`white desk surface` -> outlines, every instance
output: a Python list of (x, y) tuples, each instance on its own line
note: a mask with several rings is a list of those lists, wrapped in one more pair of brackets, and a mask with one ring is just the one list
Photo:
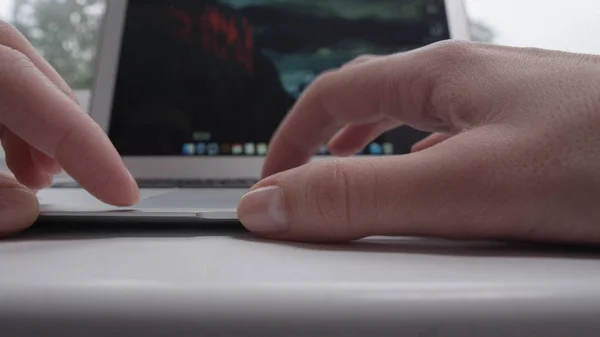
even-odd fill
[(222, 231), (183, 230), (165, 231), (96, 231), (86, 235), (63, 230), (35, 233), (0, 242), (0, 329), (2, 337), (53, 336), (245, 336), (382, 336), (459, 337), (520, 336), (567, 337), (600, 335), (600, 251), (578, 249), (513, 246), (488, 243), (464, 243), (402, 238), (372, 238), (349, 245), (327, 246), (265, 242), (244, 232), (233, 229)]

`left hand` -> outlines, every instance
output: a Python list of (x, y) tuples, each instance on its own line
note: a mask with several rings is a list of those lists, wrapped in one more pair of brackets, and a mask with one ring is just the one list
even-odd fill
[(53, 182), (53, 177), (64, 170), (94, 196), (109, 204), (127, 206), (139, 202), (139, 189), (106, 134), (78, 105), (71, 89), (61, 77), (35, 50), (22, 34), (10, 24), (0, 21), (0, 139), (6, 155), (6, 163), (11, 173), (0, 171), (0, 238), (23, 230), (33, 224), (39, 215), (39, 206), (36, 191), (49, 187)]

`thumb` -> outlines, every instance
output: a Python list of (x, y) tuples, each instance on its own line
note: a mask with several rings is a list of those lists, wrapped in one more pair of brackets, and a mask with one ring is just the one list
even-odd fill
[(24, 186), (19, 183), (9, 174), (0, 172), (0, 237), (7, 236), (25, 229), (33, 224), (37, 218), (39, 210), (38, 200), (33, 191)]
[(492, 157), (486, 155), (491, 150), (479, 151), (473, 146), (460, 148), (461, 136), (456, 136), (443, 143), (424, 151), (402, 156), (371, 158), (359, 157), (316, 162), (276, 174), (260, 182), (242, 198), (238, 210), (239, 219), (246, 228), (258, 235), (274, 239), (319, 242), (333, 242), (348, 241), (376, 235), (432, 236), (461, 239), (511, 237), (519, 228), (512, 226), (510, 219), (526, 220), (533, 212), (528, 212), (523, 201), (527, 196), (525, 190), (514, 186), (526, 186), (526, 181), (507, 184), (503, 172), (498, 170)]

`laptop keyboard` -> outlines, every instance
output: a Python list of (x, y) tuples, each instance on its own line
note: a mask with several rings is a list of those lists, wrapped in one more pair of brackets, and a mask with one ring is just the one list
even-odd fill
[[(249, 179), (141, 179), (137, 180), (137, 183), (140, 188), (249, 188), (259, 181), (256, 179), (247, 178)], [(76, 188), (81, 186), (76, 182), (70, 181), (68, 182), (58, 182), (52, 186), (55, 188)]]

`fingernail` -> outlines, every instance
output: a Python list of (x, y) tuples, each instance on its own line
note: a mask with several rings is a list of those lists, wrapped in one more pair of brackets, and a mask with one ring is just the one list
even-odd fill
[(134, 177), (130, 171), (127, 171), (131, 180), (132, 188), (135, 198), (135, 203), (139, 202), (141, 196), (139, 188), (139, 186), (136, 179)]
[(42, 182), (33, 186), (30, 186), (31, 188), (39, 190), (45, 189), (54, 185), (55, 180), (54, 176), (50, 174), (46, 174)]
[(133, 184), (137, 186), (137, 183), (135, 178), (132, 173), (128, 170), (126, 171), (129, 176), (130, 179), (132, 183)]
[(240, 202), (239, 215), (240, 220), (245, 227), (252, 232), (270, 234), (281, 233), (288, 230), (288, 218), (285, 206), (283, 192), (278, 186), (272, 186), (268, 187), (260, 188), (245, 194)]
[(59, 175), (63, 172), (63, 168), (61, 167), (55, 167), (50, 173), (54, 175)]
[(49, 175), (48, 184), (49, 185), (45, 187), (50, 187), (54, 185), (56, 181), (56, 176), (54, 175)]

